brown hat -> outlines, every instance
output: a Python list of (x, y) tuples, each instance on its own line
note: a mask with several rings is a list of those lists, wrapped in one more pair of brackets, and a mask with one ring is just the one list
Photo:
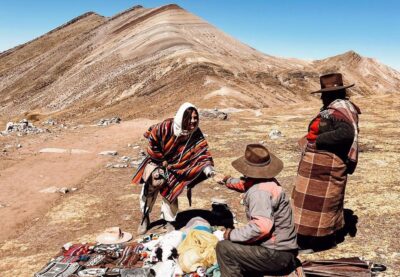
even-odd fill
[(244, 175), (248, 177), (257, 178), (272, 178), (279, 174), (283, 168), (283, 162), (273, 154), (269, 152), (267, 148), (260, 144), (248, 144), (246, 148), (244, 156), (241, 157), (232, 162), (232, 166), (238, 171)]
[(354, 84), (348, 85), (344, 85), (343, 83), (342, 74), (338, 73), (331, 73), (333, 74), (328, 74), (320, 76), (320, 79), (321, 89), (317, 91), (311, 92), (311, 94), (318, 93), (329, 92), (333, 92), (335, 91), (345, 89), (354, 86)]

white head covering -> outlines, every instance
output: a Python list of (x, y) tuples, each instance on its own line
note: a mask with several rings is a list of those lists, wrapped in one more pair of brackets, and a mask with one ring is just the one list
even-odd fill
[(182, 104), (178, 110), (174, 118), (173, 124), (174, 134), (176, 137), (180, 136), (183, 130), (182, 129), (182, 124), (184, 112), (189, 108), (194, 108), (197, 112), (197, 108), (192, 104), (188, 102), (186, 102)]

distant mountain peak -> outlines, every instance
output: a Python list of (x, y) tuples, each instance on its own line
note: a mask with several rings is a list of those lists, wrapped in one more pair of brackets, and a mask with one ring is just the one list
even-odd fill
[(346, 52), (341, 55), (354, 56), (360, 56), (358, 53), (353, 50), (350, 50)]
[(246, 107), (259, 108), (282, 103), (289, 103), (310, 99), (308, 92), (320, 88), (319, 77), (323, 73), (342, 72), (346, 83), (357, 83), (354, 93), (366, 95), (400, 91), (400, 73), (368, 57), (364, 57), (352, 50), (332, 57), (316, 61), (306, 61), (282, 58), (266, 55), (228, 35), (195, 15), (174, 4), (151, 8), (135, 6), (111, 17), (104, 17), (93, 12), (83, 14), (30, 42), (0, 54), (0, 120), (4, 117), (8, 121), (34, 109), (43, 114), (56, 114), (60, 117), (90, 119), (117, 114), (129, 118), (140, 116), (159, 116), (176, 108), (181, 102), (190, 101), (203, 108), (220, 107)]
[(344, 58), (354, 60), (361, 60), (363, 57), (359, 54), (356, 52), (352, 50), (346, 52), (341, 55)]
[(356, 64), (367, 58), (365, 58), (356, 52), (352, 50), (351, 50), (344, 53), (329, 57), (325, 59), (314, 61), (317, 63), (329, 63), (339, 65), (352, 64)]

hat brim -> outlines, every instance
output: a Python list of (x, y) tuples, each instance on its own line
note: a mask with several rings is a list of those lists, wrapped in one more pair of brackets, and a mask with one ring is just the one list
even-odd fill
[(96, 237), (96, 241), (101, 244), (117, 244), (126, 242), (131, 240), (133, 235), (127, 232), (122, 232), (122, 238), (115, 240), (110, 240), (109, 238), (109, 234), (105, 233), (103, 233)]
[(327, 92), (331, 92), (344, 89), (349, 88), (354, 86), (356, 84), (350, 84), (352, 85), (340, 86), (333, 87), (321, 89), (317, 91), (311, 92), (310, 94), (322, 93)]
[(278, 158), (274, 154), (270, 153), (271, 160), (269, 164), (264, 166), (258, 166), (252, 165), (248, 163), (244, 156), (241, 157), (235, 160), (231, 163), (234, 168), (245, 176), (253, 178), (273, 178), (281, 172), (283, 168), (283, 162)]

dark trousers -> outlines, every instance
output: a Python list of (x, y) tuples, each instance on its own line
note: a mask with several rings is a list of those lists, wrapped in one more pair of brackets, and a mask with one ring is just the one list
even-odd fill
[(282, 275), (287, 274), (294, 270), (296, 266), (296, 255), (295, 251), (282, 251), (270, 249), (257, 245), (246, 245), (229, 241), (229, 240), (219, 241), (216, 247), (217, 260), (220, 267), (222, 277), (245, 276), (258, 276), (279, 274)]

